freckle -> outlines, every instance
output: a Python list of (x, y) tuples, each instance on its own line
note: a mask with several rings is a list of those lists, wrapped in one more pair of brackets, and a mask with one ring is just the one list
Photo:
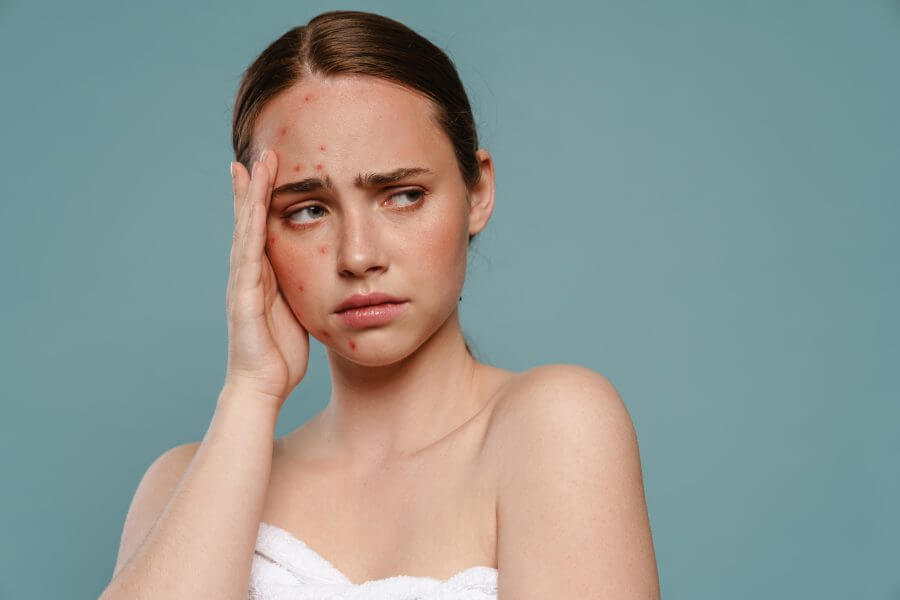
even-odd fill
[(302, 168), (302, 164), (301, 163), (297, 163), (296, 165), (295, 163), (294, 169), (293, 167), (294, 172), (300, 172)]
[(322, 170), (322, 164), (316, 164), (315, 168), (317, 169), (315, 170)]
[(298, 290), (301, 292), (305, 291), (304, 290), (304, 286), (301, 282), (301, 284), (298, 284)]
[(326, 150), (326, 146), (324, 145), (320, 145), (319, 148), (319, 150), (324, 151)]
[(357, 346), (355, 342), (352, 339), (351, 341), (350, 339), (349, 344), (351, 350), (356, 350)]

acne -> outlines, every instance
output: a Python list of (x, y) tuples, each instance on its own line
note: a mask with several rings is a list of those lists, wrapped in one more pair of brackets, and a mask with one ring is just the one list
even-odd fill
[(304, 292), (305, 289), (303, 284), (302, 283), (298, 283), (297, 287), (298, 291), (303, 292)]
[(287, 126), (282, 126), (279, 131), (279, 134), (282, 136), (286, 135), (288, 128)]
[(320, 144), (322, 145), (319, 145), (319, 150), (324, 152), (326, 150), (326, 146), (324, 144)]
[(295, 164), (293, 168), (293, 171), (299, 173), (302, 169), (302, 164), (298, 162), (298, 163)]
[(327, 254), (328, 248), (327, 246), (320, 246), (319, 249), (318, 248), (320, 254), (323, 255)]
[(304, 101), (307, 102), (309, 102), (311, 100), (312, 96), (310, 95), (305, 95), (304, 97)]
[(349, 345), (350, 349), (355, 351), (357, 348), (356, 342), (352, 340), (349, 340)]
[(323, 167), (324, 166), (320, 163), (319, 163), (315, 165), (315, 169), (318, 171), (321, 171)]
[(270, 235), (268, 238), (267, 242), (270, 249), (274, 248), (276, 241), (276, 239), (274, 235)]

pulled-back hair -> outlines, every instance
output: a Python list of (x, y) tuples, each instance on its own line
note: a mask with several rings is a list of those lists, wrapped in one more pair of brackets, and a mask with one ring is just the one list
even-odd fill
[[(307, 75), (326, 77), (345, 75), (366, 75), (390, 81), (420, 93), (430, 100), (437, 123), (448, 137), (453, 147), (458, 167), (467, 189), (471, 190), (481, 177), (476, 153), (478, 138), (472, 111), (466, 92), (452, 61), (440, 48), (402, 23), (378, 14), (360, 11), (329, 11), (317, 15), (305, 25), (294, 27), (273, 42), (254, 60), (241, 77), (232, 114), (232, 143), (236, 161), (242, 163), (249, 172), (256, 149), (252, 137), (254, 123), (266, 104), (278, 94), (298, 83)], [(469, 235), (470, 245), (475, 235)]]
[(268, 46), (247, 69), (242, 76), (234, 105), (232, 123), (232, 142), (236, 160), (249, 170), (254, 152), (252, 134), (254, 122), (268, 101), (309, 74), (327, 77), (341, 75), (366, 75), (391, 81), (416, 91), (430, 99), (435, 110), (437, 122), (451, 141), (462, 177), (468, 189), (478, 182), (480, 174), (475, 152), (478, 148), (478, 137), (470, 104), (463, 85), (452, 62), (444, 52), (428, 40), (400, 22), (378, 14), (360, 11), (329, 11), (314, 17), (305, 25), (292, 28)]

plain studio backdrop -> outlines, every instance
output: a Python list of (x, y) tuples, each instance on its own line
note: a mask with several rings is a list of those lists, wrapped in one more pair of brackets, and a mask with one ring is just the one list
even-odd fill
[[(896, 377), (900, 363), (900, 3), (887, 0), (625, 0), (593, 2), (118, 2), (0, 2), (0, 134), (2, 282), (2, 406), (0, 416), (0, 598), (95, 598), (110, 580), (127, 507), (144, 470), (162, 451), (203, 437), (225, 374), (227, 336), (224, 304), (232, 226), (230, 111), (239, 76), (253, 58), (283, 32), (325, 10), (362, 8), (398, 19), (446, 49), (471, 96), (482, 141), (496, 160), (497, 192), (495, 215), (472, 249), (460, 320), (477, 358), (517, 372), (544, 363), (575, 363), (594, 368), (617, 385), (637, 429), (663, 598), (690, 600), (900, 598), (900, 404)], [(276, 433), (282, 436), (325, 407), (331, 388), (323, 347), (313, 339), (309, 373), (285, 404)]]

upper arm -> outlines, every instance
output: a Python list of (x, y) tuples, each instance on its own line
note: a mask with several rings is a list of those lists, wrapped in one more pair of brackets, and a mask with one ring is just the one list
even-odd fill
[(165, 508), (174, 490), (190, 463), (199, 445), (199, 441), (174, 447), (161, 455), (148, 467), (141, 480), (132, 499), (123, 527), (116, 564), (113, 573), (113, 578), (133, 555), (143, 542), (158, 518)]
[(659, 599), (659, 582), (644, 492), (636, 435), (629, 414), (615, 388), (602, 374), (578, 365), (550, 365), (532, 370), (504, 407), (500, 428), (506, 455), (498, 480), (498, 589), (500, 597), (521, 600), (552, 598)]

